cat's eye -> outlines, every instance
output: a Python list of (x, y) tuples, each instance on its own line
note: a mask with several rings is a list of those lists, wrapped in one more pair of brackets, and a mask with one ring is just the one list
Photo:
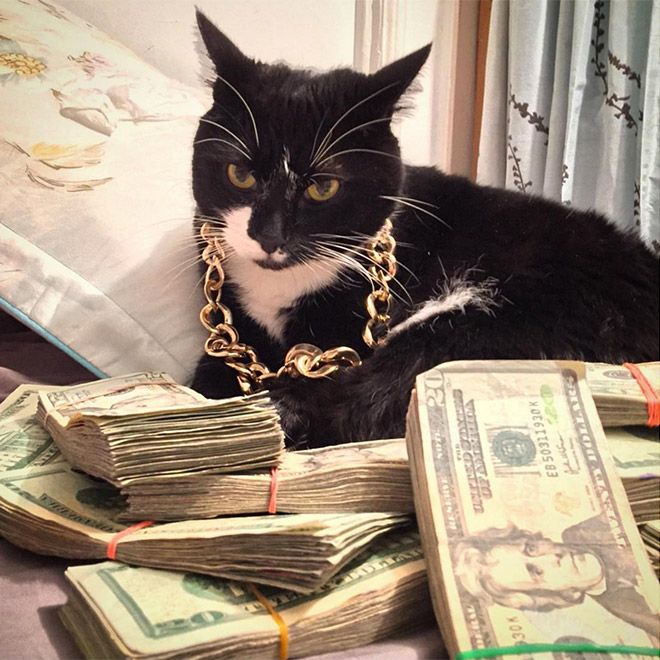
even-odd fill
[(253, 174), (245, 168), (235, 164), (231, 163), (227, 167), (227, 176), (232, 185), (242, 190), (247, 190), (253, 188), (256, 184), (256, 180)]
[(338, 179), (327, 179), (322, 182), (314, 183), (307, 187), (305, 191), (306, 196), (313, 201), (318, 202), (323, 202), (328, 200), (335, 196), (339, 189), (340, 185)]

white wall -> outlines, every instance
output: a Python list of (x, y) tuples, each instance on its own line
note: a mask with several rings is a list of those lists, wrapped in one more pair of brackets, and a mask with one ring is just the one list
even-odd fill
[(351, 66), (353, 61), (354, 0), (56, 0), (61, 4), (128, 46), (146, 60), (167, 74), (191, 85), (199, 85), (199, 59), (196, 51), (197, 33), (194, 11), (196, 5), (247, 54), (265, 61), (285, 60), (295, 65), (324, 69), (341, 65)]
[[(193, 86), (200, 86), (200, 59), (197, 52), (199, 48), (193, 8), (198, 5), (246, 54), (265, 61), (286, 60), (289, 64), (322, 69), (354, 65), (354, 53), (356, 3), (371, 3), (379, 0), (55, 0), (60, 4), (87, 20), (130, 48), (166, 74)], [(440, 1), (452, 2), (456, 0), (384, 0), (389, 20), (395, 20), (396, 38), (383, 53), (380, 63), (385, 64), (432, 41), (435, 31), (437, 9)], [(410, 162), (425, 164), (433, 162), (436, 154), (431, 144), (431, 86), (433, 81), (432, 66), (427, 66), (419, 80), (424, 90), (414, 98), (416, 110), (402, 120), (396, 130), (401, 139), (404, 158)]]

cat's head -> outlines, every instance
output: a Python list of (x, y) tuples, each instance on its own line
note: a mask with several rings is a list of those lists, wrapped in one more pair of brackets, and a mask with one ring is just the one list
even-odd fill
[(346, 252), (365, 236), (374, 235), (394, 208), (392, 201), (382, 198), (399, 194), (403, 173), (398, 142), (390, 130), (392, 115), (429, 54), (429, 45), (367, 76), (345, 68), (322, 73), (293, 69), (283, 64), (268, 65), (248, 58), (201, 13), (197, 13), (198, 26), (217, 75), (213, 88), (213, 106), (201, 120), (195, 140), (193, 163), (193, 188), (200, 216), (216, 219), (230, 254), (254, 261), (265, 268), (280, 269), (334, 250)]

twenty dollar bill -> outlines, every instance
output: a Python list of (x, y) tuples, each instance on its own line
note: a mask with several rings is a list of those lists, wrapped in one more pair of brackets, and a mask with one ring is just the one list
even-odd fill
[[(649, 648), (657, 644), (659, 590), (605, 442), (604, 434), (580, 363), (554, 362), (494, 361), (446, 363), (418, 377), (409, 412), (407, 438), (416, 506), (436, 617), (450, 653), (527, 644), (625, 645)], [(533, 658), (553, 657), (551, 653), (534, 653)]]

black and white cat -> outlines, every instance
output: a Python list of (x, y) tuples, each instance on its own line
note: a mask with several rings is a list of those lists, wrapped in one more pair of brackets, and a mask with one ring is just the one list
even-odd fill
[[(241, 341), (253, 346), (264, 363), (277, 370), (290, 346), (306, 341), (325, 349), (345, 344), (359, 351), (364, 364), (323, 380), (279, 379), (272, 389), (291, 446), (303, 447), (403, 435), (406, 408), (415, 376), (439, 363), (454, 359), (565, 358), (612, 362), (658, 360), (658, 261), (634, 234), (622, 232), (597, 213), (583, 212), (537, 197), (476, 185), (464, 178), (446, 175), (433, 168), (404, 166), (389, 122), (429, 53), (429, 45), (367, 76), (344, 68), (320, 74), (250, 60), (200, 12), (198, 26), (218, 76), (213, 87), (213, 106), (200, 121), (194, 149), (193, 186), (198, 209), (196, 228), (209, 219), (222, 237), (227, 253), (222, 301), (232, 310)], [(371, 352), (360, 337), (366, 321), (365, 299), (372, 287), (363, 276), (368, 263), (364, 246), (389, 217), (393, 223), (399, 266), (390, 331), (384, 344)], [(211, 398), (239, 394), (235, 375), (217, 358), (203, 357), (198, 366), (192, 386)]]

